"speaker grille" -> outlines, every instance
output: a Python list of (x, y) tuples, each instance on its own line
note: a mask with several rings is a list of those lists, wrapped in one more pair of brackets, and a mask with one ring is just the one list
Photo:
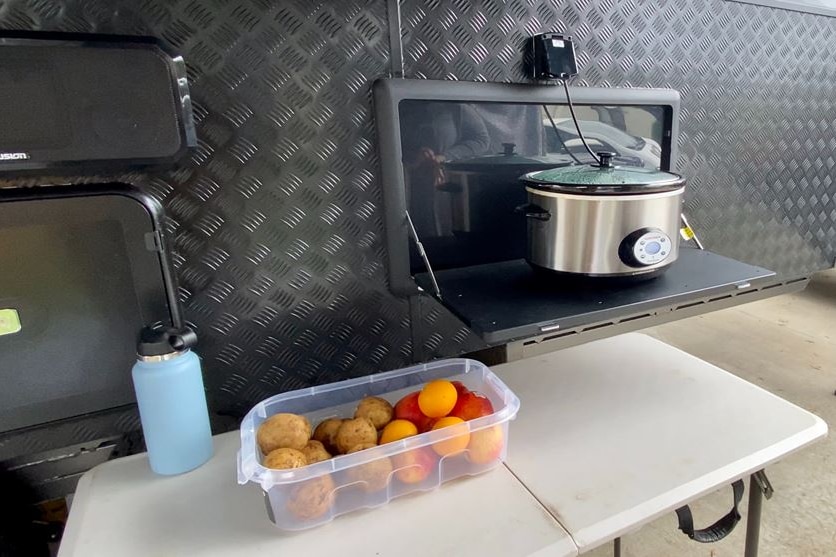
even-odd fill
[(184, 110), (179, 86), (173, 74), (173, 59), (151, 42), (94, 41), (15, 38), (0, 40), (0, 171), (6, 170), (71, 167), (76, 172), (80, 163), (87, 167), (95, 167), (95, 163), (130, 166), (159, 162), (176, 158), (187, 145), (186, 123), (192, 117)]

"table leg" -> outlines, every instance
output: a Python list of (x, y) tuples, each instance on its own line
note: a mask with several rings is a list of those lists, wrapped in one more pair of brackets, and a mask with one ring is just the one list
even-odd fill
[(619, 537), (614, 540), (613, 553), (614, 557), (621, 557), (621, 538)]
[(759, 536), (761, 520), (763, 496), (762, 488), (758, 483), (753, 474), (750, 479), (746, 534), (745, 544), (744, 557), (757, 557), (758, 553)]

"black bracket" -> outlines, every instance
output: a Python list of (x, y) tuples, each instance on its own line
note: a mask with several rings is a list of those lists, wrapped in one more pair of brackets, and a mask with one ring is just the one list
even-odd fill
[(771, 499), (774, 492), (773, 488), (770, 481), (766, 475), (765, 470), (761, 470), (752, 474), (752, 478), (757, 486), (761, 491), (767, 500)]

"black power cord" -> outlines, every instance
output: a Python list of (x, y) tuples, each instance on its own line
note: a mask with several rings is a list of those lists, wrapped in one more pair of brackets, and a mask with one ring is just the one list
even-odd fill
[(574, 161), (579, 164), (583, 164), (573, 152), (569, 149), (561, 135), (557, 127), (555, 122), (548, 109), (547, 105), (541, 105), (552, 127), (557, 138), (560, 142), (563, 147), (564, 151), (570, 155)]
[(592, 150), (589, 146), (581, 130), (578, 119), (577, 119), (571, 99), (568, 83), (568, 79), (565, 78), (561, 80), (563, 84), (567, 100), (568, 107), (579, 137), (587, 151), (595, 161), (596, 164), (600, 164), (600, 159)]

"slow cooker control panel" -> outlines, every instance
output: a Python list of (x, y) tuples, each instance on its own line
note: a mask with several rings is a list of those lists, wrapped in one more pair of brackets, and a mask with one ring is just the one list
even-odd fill
[(619, 256), (624, 263), (633, 267), (642, 267), (651, 266), (663, 262), (670, 254), (672, 247), (671, 238), (662, 231), (655, 228), (642, 228), (628, 235), (622, 242), (619, 249)]

